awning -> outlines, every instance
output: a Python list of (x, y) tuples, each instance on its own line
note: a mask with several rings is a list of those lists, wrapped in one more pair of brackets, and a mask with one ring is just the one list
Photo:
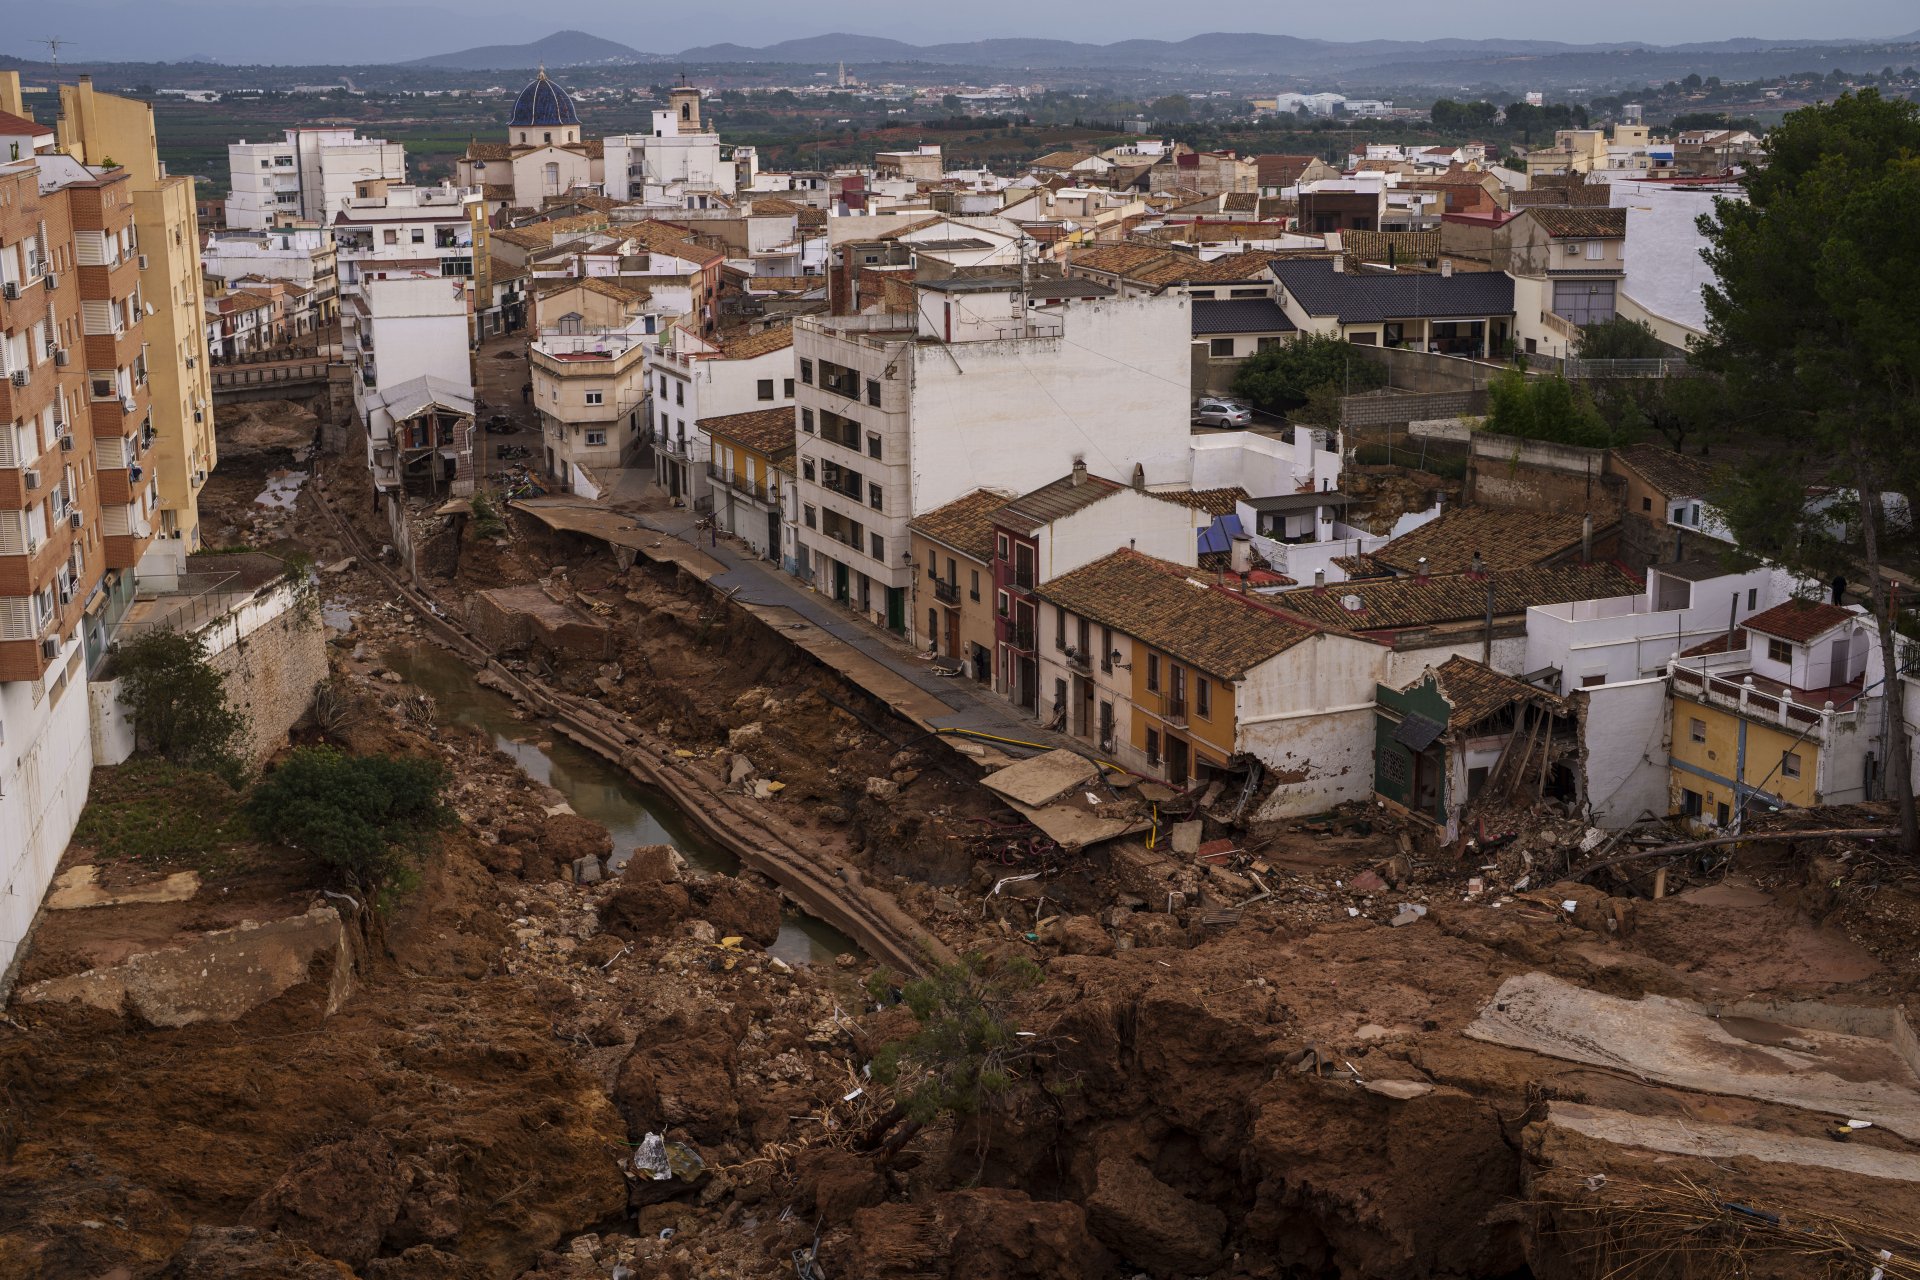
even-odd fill
[(1393, 740), (1416, 752), (1426, 750), (1444, 731), (1444, 725), (1417, 713), (1407, 713), (1393, 734)]

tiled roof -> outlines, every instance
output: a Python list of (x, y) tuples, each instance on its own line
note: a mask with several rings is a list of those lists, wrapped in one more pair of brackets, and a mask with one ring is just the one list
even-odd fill
[(1226, 212), (1235, 212), (1252, 213), (1257, 209), (1259, 196), (1252, 191), (1242, 193), (1226, 193), (1221, 202), (1221, 211)]
[(804, 206), (779, 196), (750, 196), (750, 213), (756, 216), (771, 216), (798, 215)]
[(790, 323), (783, 323), (765, 329), (757, 333), (726, 341), (722, 346), (723, 358), (741, 360), (753, 358), (791, 347), (793, 342), (793, 333)]
[(1310, 316), (1335, 316), (1342, 323), (1364, 323), (1404, 317), (1466, 318), (1514, 314), (1514, 281), (1504, 273), (1462, 273), (1450, 277), (1427, 274), (1372, 274), (1336, 273), (1329, 259), (1289, 259), (1273, 262), (1272, 272)]
[(1459, 728), (1474, 725), (1522, 700), (1558, 705), (1561, 699), (1535, 687), (1495, 671), (1479, 662), (1456, 655), (1434, 669), (1442, 694), (1452, 706), (1448, 727)]
[(1653, 444), (1643, 443), (1614, 449), (1614, 458), (1631, 468), (1655, 489), (1668, 497), (1694, 497), (1704, 495), (1711, 485), (1714, 469), (1705, 461)]
[(684, 229), (654, 220), (622, 225), (618, 233), (645, 246), (649, 252), (660, 253), (694, 262), (703, 265), (724, 261), (725, 255), (717, 250), (709, 249), (692, 241)]
[(1593, 239), (1598, 238), (1625, 238), (1626, 232), (1627, 208), (1547, 206), (1530, 207), (1529, 215), (1553, 238)]
[(701, 418), (697, 423), (712, 436), (723, 437), (769, 458), (784, 449), (795, 449), (795, 409), (791, 406)]
[(1037, 594), (1059, 607), (1119, 631), (1217, 678), (1232, 679), (1314, 634), (1320, 629), (1276, 614), (1235, 594), (1194, 583), (1187, 568), (1123, 549), (1038, 587)]
[(623, 284), (603, 277), (587, 277), (561, 280), (539, 290), (536, 296), (541, 300), (569, 290), (580, 289), (624, 302), (644, 301), (651, 297), (651, 290), (643, 286)]
[(1436, 574), (1468, 571), (1477, 552), (1486, 568), (1502, 569), (1536, 565), (1580, 543), (1584, 519), (1581, 513), (1470, 507), (1460, 507), (1445, 512), (1438, 518), (1391, 541), (1370, 554), (1375, 561), (1403, 573), (1415, 573), (1421, 556), (1428, 559), (1428, 572)]
[(1114, 481), (1089, 473), (1078, 484), (1070, 474), (1005, 503), (995, 515), (995, 523), (1023, 533), (1029, 533), (1065, 516), (1085, 508), (1124, 487)]
[(1747, 618), (1744, 626), (1749, 630), (1797, 643), (1807, 643), (1860, 616), (1851, 610), (1827, 602), (1811, 603), (1798, 600), (1790, 600)]
[(1160, 261), (1169, 251), (1162, 247), (1131, 243), (1096, 244), (1090, 249), (1074, 250), (1063, 264), (1069, 267), (1109, 273), (1125, 274), (1148, 263)]
[(1069, 169), (1076, 164), (1091, 158), (1089, 154), (1070, 151), (1058, 151), (1043, 155), (1032, 162), (1030, 167), (1037, 168)]
[(1346, 572), (1351, 580), (1360, 580), (1391, 576), (1391, 571), (1374, 560), (1372, 556), (1365, 553), (1332, 558), (1332, 563)]
[(1249, 498), (1248, 491), (1240, 486), (1213, 489), (1153, 492), (1149, 496), (1216, 516), (1231, 514), (1236, 510), (1237, 504)]
[(1192, 303), (1191, 331), (1194, 336), (1229, 334), (1264, 334), (1293, 332), (1297, 327), (1275, 301), (1265, 298), (1220, 300), (1198, 299)]
[(1274, 154), (1254, 157), (1257, 171), (1257, 181), (1262, 188), (1291, 186), (1296, 184), (1300, 176), (1316, 160), (1315, 156)]
[(1441, 235), (1439, 231), (1398, 231), (1388, 232), (1355, 230), (1342, 233), (1342, 249), (1350, 260), (1379, 263), (1411, 264), (1437, 258), (1442, 254)]
[(470, 141), (465, 155), (465, 159), (491, 162), (511, 159), (513, 147), (508, 143)]
[[(1644, 586), (1635, 578), (1613, 564), (1592, 563), (1546, 568), (1510, 568), (1486, 574), (1455, 573), (1436, 575), (1423, 580), (1406, 577), (1349, 582), (1288, 592), (1270, 599), (1277, 606), (1321, 624), (1356, 631), (1418, 627), (1483, 618), (1486, 609), (1488, 583), (1493, 585), (1493, 614), (1502, 617), (1521, 613), (1531, 606), (1641, 594)], [(1348, 608), (1349, 601), (1358, 601), (1358, 608)]]
[(953, 548), (982, 563), (990, 563), (994, 553), (994, 515), (1008, 500), (1010, 495), (991, 489), (979, 489), (911, 520), (910, 529)]
[(1683, 657), (1703, 656), (1727, 652), (1745, 652), (1749, 646), (1745, 629), (1737, 627), (1730, 632), (1724, 632), (1707, 641), (1681, 651), (1678, 656)]

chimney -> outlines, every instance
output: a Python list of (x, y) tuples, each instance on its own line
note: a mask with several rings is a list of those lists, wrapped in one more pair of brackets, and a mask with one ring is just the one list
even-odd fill
[(1340, 254), (1332, 258), (1332, 270), (1337, 274), (1344, 274), (1345, 270), (1344, 255)]
[(1132, 477), (1132, 488), (1143, 493), (1146, 487), (1143, 464), (1136, 463)]
[(1479, 551), (1475, 550), (1469, 572), (1477, 576), (1485, 574), (1485, 564)]
[(1083, 456), (1076, 455), (1073, 461), (1071, 476), (1071, 484), (1076, 487), (1084, 485), (1087, 479), (1087, 469)]
[(1581, 558), (1583, 563), (1591, 562), (1592, 556), (1593, 524), (1591, 513), (1587, 513), (1583, 519), (1581, 542)]
[(1326, 587), (1324, 569), (1316, 569), (1314, 573), (1314, 583), (1313, 588), (1316, 593), (1324, 594)]
[(1452, 260), (1443, 258), (1440, 262), (1440, 274), (1442, 278), (1451, 278), (1454, 270)]
[(1234, 534), (1230, 540), (1230, 561), (1233, 572), (1243, 577), (1251, 571), (1252, 539), (1244, 534)]
[(1429, 572), (1429, 564), (1427, 556), (1420, 556), (1417, 561), (1414, 581), (1423, 583), (1428, 580)]

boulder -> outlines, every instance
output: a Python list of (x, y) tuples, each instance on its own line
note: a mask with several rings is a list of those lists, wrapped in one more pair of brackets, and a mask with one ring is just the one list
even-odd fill
[(781, 926), (780, 900), (774, 893), (732, 876), (714, 875), (692, 885), (693, 912), (713, 925), (721, 936), (741, 936), (763, 947), (771, 946), (778, 936)]
[(617, 1072), (611, 1097), (634, 1135), (679, 1129), (698, 1142), (718, 1143), (729, 1138), (739, 1116), (735, 1071), (737, 1044), (745, 1029), (742, 1015), (704, 1015), (678, 1013), (641, 1032)]
[(1223, 1245), (1228, 1221), (1220, 1210), (1190, 1198), (1157, 1179), (1141, 1162), (1121, 1155), (1100, 1161), (1096, 1169), (1094, 1190), (1085, 1203), (1092, 1232), (1131, 1263), (1157, 1273), (1209, 1273), (1224, 1260)]
[(635, 847), (625, 863), (622, 873), (623, 882), (634, 884), (667, 883), (678, 879), (685, 860), (672, 846), (662, 844)]
[(561, 865), (575, 864), (583, 857), (603, 859), (613, 852), (613, 841), (605, 826), (571, 813), (564, 813), (544, 819), (539, 836), (539, 849), (546, 857)]
[(1072, 916), (1060, 922), (1057, 932), (1059, 944), (1063, 953), (1070, 955), (1091, 955), (1102, 956), (1111, 954), (1115, 950), (1113, 939), (1094, 918), (1083, 916)]
[(242, 1214), (242, 1224), (309, 1247), (324, 1255), (361, 1267), (377, 1253), (383, 1237), (396, 1219), (412, 1180), (412, 1171), (401, 1163), (389, 1142), (377, 1133), (361, 1133), (350, 1139), (316, 1146), (295, 1158), (287, 1168)]
[(625, 877), (599, 906), (600, 929), (636, 943), (663, 936), (691, 913), (692, 899), (687, 889), (678, 883), (631, 883)]

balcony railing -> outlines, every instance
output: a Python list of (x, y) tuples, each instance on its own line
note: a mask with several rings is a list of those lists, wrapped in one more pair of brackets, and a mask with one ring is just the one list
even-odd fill
[(936, 578), (933, 583), (933, 593), (936, 599), (947, 604), (958, 605), (960, 600), (960, 590), (957, 582)]
[(1188, 705), (1186, 697), (1168, 694), (1163, 699), (1161, 718), (1170, 725), (1183, 726), (1188, 723)]
[(1035, 635), (1033, 626), (1015, 623), (1009, 626), (1007, 634), (1009, 646), (1022, 652), (1031, 653), (1035, 651)]

